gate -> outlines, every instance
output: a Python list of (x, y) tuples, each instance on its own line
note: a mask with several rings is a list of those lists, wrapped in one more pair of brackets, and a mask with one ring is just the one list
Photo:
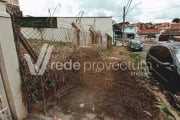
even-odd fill
[(0, 120), (12, 120), (12, 118), (8, 103), (8, 102), (5, 91), (3, 83), (2, 75), (0, 71)]

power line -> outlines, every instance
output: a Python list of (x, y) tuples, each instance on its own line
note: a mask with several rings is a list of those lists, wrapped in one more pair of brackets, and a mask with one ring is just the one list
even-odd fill
[(131, 5), (132, 1), (133, 0), (129, 0), (126, 6), (123, 7), (123, 20), (122, 33), (123, 33), (122, 36), (123, 40), (122, 38), (122, 46), (124, 46), (125, 38), (124, 30), (125, 26), (126, 16)]
[[(162, 10), (165, 10), (174, 9), (180, 7), (180, 6), (175, 6), (177, 7), (164, 8), (158, 9), (160, 10), (156, 9), (148, 11), (146, 11), (147, 13), (156, 12), (162, 12)], [(163, 12), (164, 12), (165, 11), (163, 11)]]
[(129, 6), (131, 0), (128, 0), (126, 7)]
[(163, 7), (153, 8), (142, 8), (145, 9), (159, 9), (170, 8), (180, 6), (180, 4), (176, 5), (172, 5)]
[[(178, 8), (180, 7), (180, 5), (168, 5), (170, 6), (156, 8), (141, 8), (144, 9), (151, 9), (147, 11), (144, 12), (146, 13), (159, 12), (164, 12), (164, 10), (168, 10)], [(138, 5), (142, 3), (138, 3), (134, 5), (128, 12), (129, 13)], [(124, 15), (120, 15), (118, 16), (112, 16), (114, 17), (118, 17), (122, 18), (123, 16)], [(127, 15), (126, 15), (127, 17), (129, 16)], [(129, 4), (129, 1), (128, 2)]]
[(126, 11), (125, 15), (127, 15), (127, 14), (132, 2), (132, 0), (128, 0), (130, 1), (126, 9)]
[(136, 7), (140, 4), (142, 3), (140, 2), (136, 4), (130, 9), (129, 13)]

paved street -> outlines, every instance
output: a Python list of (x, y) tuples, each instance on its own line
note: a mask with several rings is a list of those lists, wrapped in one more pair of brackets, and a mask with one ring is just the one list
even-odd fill
[(144, 61), (146, 60), (146, 55), (150, 47), (156, 44), (158, 44), (158, 42), (152, 41), (145, 41), (147, 42), (143, 42), (144, 48), (143, 46), (143, 51), (139, 52), (133, 52), (139, 54), (140, 54), (143, 62)]

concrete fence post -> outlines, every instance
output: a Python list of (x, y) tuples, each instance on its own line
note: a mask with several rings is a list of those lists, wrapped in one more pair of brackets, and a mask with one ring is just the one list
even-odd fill
[(107, 49), (111, 49), (112, 47), (112, 37), (110, 35), (106, 34), (107, 38)]
[(73, 32), (75, 39), (74, 37), (75, 41), (75, 44), (79, 46), (80, 44), (80, 30), (76, 23), (72, 22), (74, 23), (71, 24), (74, 29), (73, 28), (74, 32), (74, 34)]
[(10, 109), (14, 119), (16, 120), (20, 120), (24, 119), (27, 115), (27, 110), (24, 104), (23, 103), (22, 99), (21, 82), (19, 68), (18, 59), (15, 45), (14, 41), (12, 25), (10, 16), (11, 15), (7, 14), (6, 9), (5, 0), (0, 0), (0, 62), (0, 67), (2, 75), (2, 77), (6, 93), (10, 107)]

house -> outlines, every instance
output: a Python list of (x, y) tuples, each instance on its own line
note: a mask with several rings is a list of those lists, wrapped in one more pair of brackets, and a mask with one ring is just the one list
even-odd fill
[(138, 34), (141, 40), (145, 40), (147, 38), (152, 39), (153, 38), (154, 39), (159, 37), (160, 30), (156, 28), (152, 29), (146, 29), (138, 31)]
[[(117, 40), (118, 41), (122, 40), (123, 32), (122, 28), (123, 30), (123, 23), (116, 23), (118, 24), (114, 24), (113, 27), (113, 42), (114, 44)], [(125, 24), (124, 22), (125, 26), (130, 24), (128, 23), (130, 22), (125, 22)]]
[(19, 6), (19, 0), (7, 0), (8, 3), (11, 4), (18, 6)]
[(135, 25), (126, 25), (124, 28), (124, 33), (126, 38), (134, 39), (136, 37), (137, 33), (137, 26)]
[(174, 30), (180, 30), (180, 23), (171, 23), (170, 28)]
[(12, 14), (17, 17), (22, 17), (22, 13), (23, 14), (21, 10), (20, 11), (19, 2), (18, 0), (7, 0), (8, 4), (6, 4), (7, 9), (8, 13)]
[(131, 24), (137, 26), (137, 31), (142, 30), (146, 29), (145, 28), (145, 24), (140, 22), (137, 23)]
[(161, 33), (159, 37), (159, 41), (169, 41), (167, 40), (171, 39), (175, 40), (180, 41), (180, 29), (169, 29)]
[[(156, 24), (148, 23), (144, 23), (138, 22), (140, 23), (136, 23), (125, 25), (124, 32), (126, 36), (126, 38), (137, 38), (141, 40), (151, 39), (160, 40), (160, 41), (162, 40), (164, 41), (168, 39), (172, 36), (180, 36), (178, 31), (180, 31), (180, 23), (170, 23), (166, 22), (162, 23), (154, 23)], [(122, 37), (122, 27), (117, 27), (119, 26), (115, 25), (113, 27), (114, 34), (114, 38), (119, 39), (123, 38)]]
[(114, 24), (113, 27), (113, 41), (115, 44), (115, 41), (119, 41), (122, 37), (122, 24), (118, 23), (120, 24)]
[(170, 23), (166, 22), (164, 23), (156, 23), (155, 26), (156, 29), (163, 30), (170, 29), (171, 25)]
[(179, 42), (180, 38), (180, 23), (172, 23), (168, 25), (170, 26), (166, 29), (162, 30), (161, 30), (159, 38), (159, 41), (168, 41), (170, 39), (178, 40)]

